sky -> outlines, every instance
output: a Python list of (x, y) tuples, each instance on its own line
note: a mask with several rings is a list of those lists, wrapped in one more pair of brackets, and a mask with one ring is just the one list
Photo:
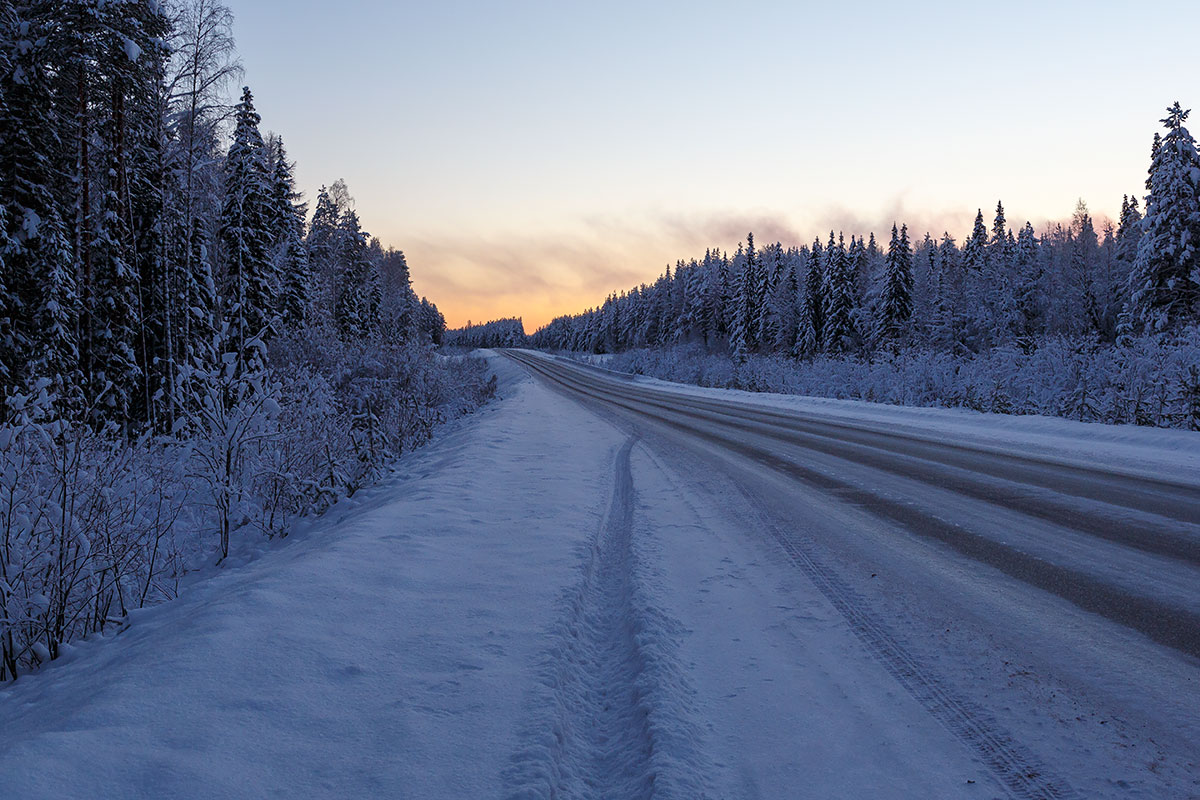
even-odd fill
[(1012, 225), (1068, 218), (1081, 197), (1097, 217), (1116, 217), (1123, 194), (1142, 194), (1150, 142), (1169, 103), (1200, 104), (1200, 2), (1156, 2), (1151, 14), (1128, 2), (733, 2), (593, 2), (316, 0), (226, 0), (236, 16), (235, 35), (264, 129), (282, 134), (307, 199), (340, 177), (347, 182), (366, 231), (406, 253), (416, 290), (438, 304), (450, 326), (519, 315), (530, 332), (555, 316), (595, 305), (611, 292), (651, 281), (670, 263), (703, 255), (708, 246), (733, 251), (751, 230), (757, 240), (799, 244), (835, 229), (883, 236), (897, 220), (916, 233), (948, 231), (961, 241), (979, 207), (989, 222), (999, 199)]

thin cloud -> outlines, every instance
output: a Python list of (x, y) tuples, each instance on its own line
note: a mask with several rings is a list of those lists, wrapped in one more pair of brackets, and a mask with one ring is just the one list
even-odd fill
[[(609, 294), (654, 281), (669, 264), (701, 257), (710, 247), (732, 254), (752, 231), (760, 246), (778, 241), (785, 246), (796, 246), (827, 238), (830, 230), (865, 236), (873, 231), (882, 244), (889, 237), (892, 223), (907, 224), (912, 238), (917, 241), (927, 232), (939, 239), (944, 231), (961, 241), (971, 230), (977, 208), (922, 210), (909, 208), (901, 194), (877, 210), (866, 212), (830, 205), (791, 216), (773, 212), (686, 214), (665, 213), (633, 220), (610, 216), (585, 217), (570, 229), (536, 234), (460, 236), (430, 232), (398, 236), (412, 266), (416, 288), (440, 306), (450, 325), (520, 315), (530, 331), (561, 314), (575, 313), (602, 303)], [(1017, 209), (1005, 211), (1010, 227), (1017, 229), (1026, 222)], [(981, 210), (990, 229), (995, 207), (994, 200)], [(1045, 229), (1046, 220), (1033, 220), (1036, 230)], [(1100, 230), (1106, 216), (1096, 215), (1096, 227)]]

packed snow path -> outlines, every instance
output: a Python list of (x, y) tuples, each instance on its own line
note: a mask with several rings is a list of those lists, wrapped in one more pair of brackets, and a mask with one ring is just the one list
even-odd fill
[(257, 560), (193, 583), (180, 601), (138, 614), (121, 635), (79, 645), (57, 663), (0, 690), (0, 797), (844, 798), (1198, 797), (1197, 519), (1195, 434), (1146, 432), (1095, 440), (1096, 427), (1061, 423), (1042, 435), (958, 413), (892, 411), (858, 404), (798, 411), (785, 400), (675, 387), (618, 376), (535, 354), (513, 353), (525, 366), (493, 356), (504, 399), (401, 463), (394, 479), (345, 503)]

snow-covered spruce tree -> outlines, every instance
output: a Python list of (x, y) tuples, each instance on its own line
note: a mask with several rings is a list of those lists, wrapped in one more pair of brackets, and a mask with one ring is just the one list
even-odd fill
[(773, 294), (773, 312), (776, 323), (775, 339), (772, 345), (774, 351), (789, 356), (793, 354), (796, 345), (800, 297), (797, 264), (800, 260), (800, 252), (792, 249), (786, 257), (782, 276)]
[(824, 253), (820, 240), (815, 239), (810, 249), (805, 270), (803, 295), (798, 313), (797, 332), (794, 354), (799, 357), (811, 357), (821, 349), (823, 339), (824, 305)]
[(1015, 281), (1013, 298), (1017, 316), (1016, 340), (1026, 352), (1033, 348), (1036, 337), (1042, 332), (1043, 308), (1044, 299), (1042, 293), (1042, 267), (1037, 238), (1031, 223), (1027, 221), (1018, 236), (1014, 256), (1014, 269)]
[(1136, 260), (1138, 247), (1142, 233), (1142, 218), (1136, 196), (1131, 198), (1127, 195), (1123, 195), (1122, 205), (1116, 234), (1117, 242), (1116, 257), (1127, 265), (1131, 269)]
[(877, 288), (878, 278), (883, 272), (885, 257), (876, 239), (874, 232), (871, 232), (859, 258), (860, 262), (856, 273), (856, 297), (859, 304), (865, 307)]
[(676, 264), (673, 276), (669, 286), (669, 292), (670, 342), (675, 343), (681, 343), (691, 340), (693, 333), (691, 320), (688, 310), (689, 268), (686, 262), (679, 260)]
[(980, 338), (982, 347), (992, 347), (1011, 343), (1015, 340), (1020, 327), (1019, 316), (1014, 296), (1017, 281), (1015, 265), (1016, 239), (1008, 225), (1002, 202), (998, 201), (987, 249), (988, 260), (987, 279), (992, 285), (986, 293), (987, 300), (985, 330)]
[(994, 264), (1002, 264), (1007, 262), (1009, 255), (1010, 239), (1004, 209), (1001, 201), (998, 201), (990, 237), (987, 244), (988, 259)]
[(768, 351), (773, 347), (779, 325), (775, 294), (783, 274), (783, 246), (778, 242), (764, 248), (758, 257), (758, 264), (755, 276), (755, 328), (754, 337), (759, 351), (764, 352)]
[(756, 351), (760, 346), (759, 334), (761, 330), (767, 281), (762, 257), (755, 247), (753, 233), (748, 233), (740, 289), (742, 295), (739, 302), (746, 352)]
[(304, 323), (308, 315), (312, 292), (312, 279), (309, 267), (308, 252), (303, 239), (305, 208), (299, 201), (292, 174), (293, 166), (288, 160), (281, 136), (273, 139), (270, 206), (271, 212), (270, 226), (274, 239), (272, 251), (273, 271), (278, 281), (276, 289), (280, 314), (285, 328), (295, 329)]
[(136, 346), (141, 381), (132, 413), (138, 419), (165, 433), (175, 419), (174, 369), (178, 320), (182, 312), (177, 264), (186, 235), (169, 197), (181, 193), (169, 161), (169, 91), (167, 84), (168, 35), (172, 26), (164, 7), (156, 3), (131, 3), (124, 22), (122, 46), (126, 59), (115, 59), (121, 68), (117, 74), (125, 95), (118, 117), (123, 124), (129, 225), (132, 235), (133, 264), (137, 275), (140, 316)]
[(686, 324), (686, 335), (688, 339), (699, 338), (707, 349), (709, 342), (711, 325), (707, 269), (693, 258), (684, 273), (686, 304), (684, 312)]
[(658, 346), (666, 346), (675, 340), (673, 326), (676, 320), (673, 310), (673, 277), (669, 263), (664, 272), (655, 283), (653, 291), (656, 337), (654, 344)]
[(259, 130), (260, 118), (253, 105), (253, 98), (249, 87), (244, 87), (241, 100), (236, 108), (235, 128), (225, 164), (225, 195), (220, 220), (221, 262), (223, 268), (220, 284), (225, 305), (224, 313), (231, 326), (232, 341), (244, 359), (253, 358), (260, 351), (250, 344), (257, 339), (265, 340), (271, 336), (270, 326), (275, 315), (275, 283), (270, 256), (273, 237), (270, 181), (267, 172), (263, 140)]
[(1147, 177), (1145, 181), (1145, 188), (1148, 192), (1152, 190), (1155, 171), (1162, 139), (1161, 133), (1156, 131), (1153, 137), (1150, 156), (1150, 163), (1147, 172)]
[(1147, 198), (1141, 238), (1131, 278), (1131, 305), (1135, 318), (1150, 331), (1162, 331), (1195, 316), (1200, 295), (1200, 198), (1197, 185), (1200, 180), (1200, 161), (1195, 142), (1184, 124), (1189, 113), (1176, 102), (1162, 121), (1167, 132), (1155, 148), (1149, 176), (1150, 192)]
[(306, 242), (311, 260), (315, 263), (323, 263), (335, 257), (338, 249), (336, 242), (341, 211), (334, 202), (326, 186), (322, 185), (319, 190), (308, 232)]
[(907, 232), (907, 225), (898, 231), (894, 223), (885, 263), (885, 268), (876, 316), (876, 334), (879, 342), (896, 343), (907, 334), (907, 327), (913, 312), (912, 298), (913, 282), (912, 253)]
[(744, 248), (740, 245), (733, 259), (733, 273), (734, 289), (732, 293), (732, 302), (729, 337), (731, 354), (736, 362), (744, 362), (751, 346), (750, 328), (752, 317), (751, 299), (753, 291), (749, 266), (751, 259), (747, 258)]
[(853, 349), (856, 335), (853, 318), (853, 276), (849, 257), (843, 235), (839, 235), (835, 242), (832, 231), (830, 241), (825, 251), (826, 261), (826, 288), (823, 337), (826, 350), (833, 353), (843, 353)]
[(48, 37), (55, 20), (25, 10), (21, 18), (10, 4), (0, 7), (0, 122), (0, 288), (0, 391), (5, 395), (43, 376), (52, 379), (60, 408), (78, 391), (76, 374), (78, 358), (76, 333), (78, 309), (74, 264), (64, 221), (59, 167), (54, 160), (62, 154), (61, 121), (54, 107), (55, 79), (54, 62), (61, 57), (60, 43)]
[(935, 297), (935, 307), (932, 313), (931, 334), (931, 344), (940, 351), (961, 355), (965, 350), (965, 340), (966, 314), (962, 307), (964, 303), (964, 286), (965, 282), (960, 251), (954, 238), (945, 231), (937, 247), (936, 266), (939, 292)]
[(443, 343), (445, 333), (447, 328), (444, 316), (432, 302), (423, 297), (420, 302), (420, 310), (419, 314), (421, 320), (418, 335), (421, 341), (439, 345)]
[[(647, 347), (655, 347), (660, 341), (661, 299), (655, 285), (646, 286), (642, 285), (639, 295), (636, 334), (640, 343)], [(603, 321), (598, 310), (592, 321), (595, 326)], [(592, 332), (593, 342), (595, 337), (599, 335), (598, 328), (593, 327)]]
[(927, 230), (921, 242), (913, 247), (913, 290), (912, 294), (913, 314), (909, 324), (913, 343), (926, 348), (929, 342), (932, 313), (938, 289), (936, 271), (936, 241)]
[(971, 352), (978, 352), (985, 347), (990, 329), (990, 316), (988, 308), (992, 276), (989, 269), (988, 232), (980, 209), (977, 213), (971, 234), (965, 241), (961, 250), (962, 276), (962, 297), (964, 304), (958, 307), (957, 315), (961, 319), (960, 332), (961, 340)]
[(872, 334), (875, 326), (872, 317), (873, 308), (870, 296), (875, 288), (871, 281), (875, 271), (870, 259), (864, 237), (856, 237), (852, 235), (847, 254), (849, 273), (851, 321), (855, 334), (853, 346), (856, 349), (866, 344), (865, 338)]
[(389, 247), (383, 254), (379, 262), (379, 268), (383, 299), (380, 312), (384, 332), (396, 342), (406, 342), (415, 340), (416, 310), (420, 303), (412, 287), (410, 271), (403, 252)]
[(699, 327), (705, 347), (710, 350), (715, 346), (719, 331), (719, 298), (720, 294), (718, 269), (713, 256), (713, 252), (710, 247), (696, 270), (697, 279), (696, 294), (693, 298), (693, 322)]
[(111, 143), (109, 154), (113, 161), (102, 184), (99, 212), (89, 233), (91, 238), (89, 245), (92, 279), (90, 303), (86, 304), (85, 343), (89, 396), (101, 400), (93, 410), (95, 424), (110, 423), (130, 434), (134, 426), (133, 408), (141, 381), (138, 357), (134, 348), (140, 337), (139, 322), (140, 303), (138, 277), (131, 261), (132, 251), (128, 244), (132, 236), (121, 199), (126, 193), (122, 168), (117, 161), (116, 143)]
[(1071, 288), (1070, 297), (1074, 306), (1082, 312), (1077, 322), (1077, 332), (1092, 336), (1097, 336), (1106, 341), (1112, 341), (1117, 322), (1116, 318), (1119, 300), (1116, 296), (1117, 284), (1113, 279), (1106, 255), (1101, 249), (1101, 244), (1085, 202), (1080, 199), (1072, 219), (1071, 250), (1069, 254), (1067, 279)]
[(345, 339), (361, 339), (377, 329), (379, 321), (380, 292), (378, 269), (368, 255), (368, 235), (361, 230), (357, 213), (350, 209), (343, 216), (340, 227), (341, 251), (338, 258), (342, 269), (336, 284), (336, 298), (333, 316), (340, 333)]
[(963, 266), (968, 275), (980, 275), (986, 270), (987, 260), (988, 232), (985, 226), (981, 209), (978, 209), (971, 234), (965, 242), (962, 248), (962, 260)]
[(1142, 233), (1142, 219), (1136, 196), (1131, 199), (1128, 195), (1124, 195), (1120, 215), (1119, 224), (1116, 236), (1115, 257), (1126, 277), (1125, 293), (1119, 314), (1116, 329), (1116, 341), (1123, 346), (1128, 345), (1135, 330), (1135, 319), (1131, 301), (1132, 289), (1128, 284), (1132, 276)]
[(714, 252), (714, 257), (716, 270), (714, 308), (716, 330), (718, 335), (729, 339), (733, 325), (734, 287), (727, 251), (723, 251), (718, 258)]
[(326, 321), (332, 323), (331, 315), (337, 301), (338, 284), (343, 267), (340, 261), (344, 246), (344, 216), (353, 206), (353, 200), (344, 180), (339, 179), (328, 187), (322, 186), (318, 193), (305, 240), (314, 287), (312, 298), (313, 310)]
[[(192, 221), (192, 228), (188, 243), (189, 255), (186, 263), (190, 270), (182, 276), (186, 283), (186, 314), (189, 334), (186, 340), (181, 363), (190, 369), (208, 374), (217, 363), (218, 302), (216, 285), (211, 266), (211, 256), (203, 220), (196, 216)], [(195, 394), (184, 389), (185, 398), (190, 398)]]

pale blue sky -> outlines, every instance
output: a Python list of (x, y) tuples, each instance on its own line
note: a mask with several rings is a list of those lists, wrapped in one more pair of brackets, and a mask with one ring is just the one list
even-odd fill
[(708, 244), (732, 249), (751, 227), (761, 239), (808, 240), (833, 226), (882, 232), (895, 216), (915, 229), (963, 235), (979, 205), (987, 213), (1003, 198), (1012, 223), (1067, 217), (1082, 196), (1097, 215), (1116, 213), (1123, 192), (1141, 192), (1151, 136), (1170, 101), (1200, 106), (1200, 3), (1033, 2), (823, 3), (432, 2), (228, 0), (237, 18), (235, 33), (265, 127), (283, 134), (307, 196), (340, 176), (347, 180), (367, 230), (408, 253), (417, 287), (441, 307), (451, 322), (523, 314), (530, 329), (557, 313), (574, 312), (636, 282), (652, 279), (669, 261), (699, 255)]

